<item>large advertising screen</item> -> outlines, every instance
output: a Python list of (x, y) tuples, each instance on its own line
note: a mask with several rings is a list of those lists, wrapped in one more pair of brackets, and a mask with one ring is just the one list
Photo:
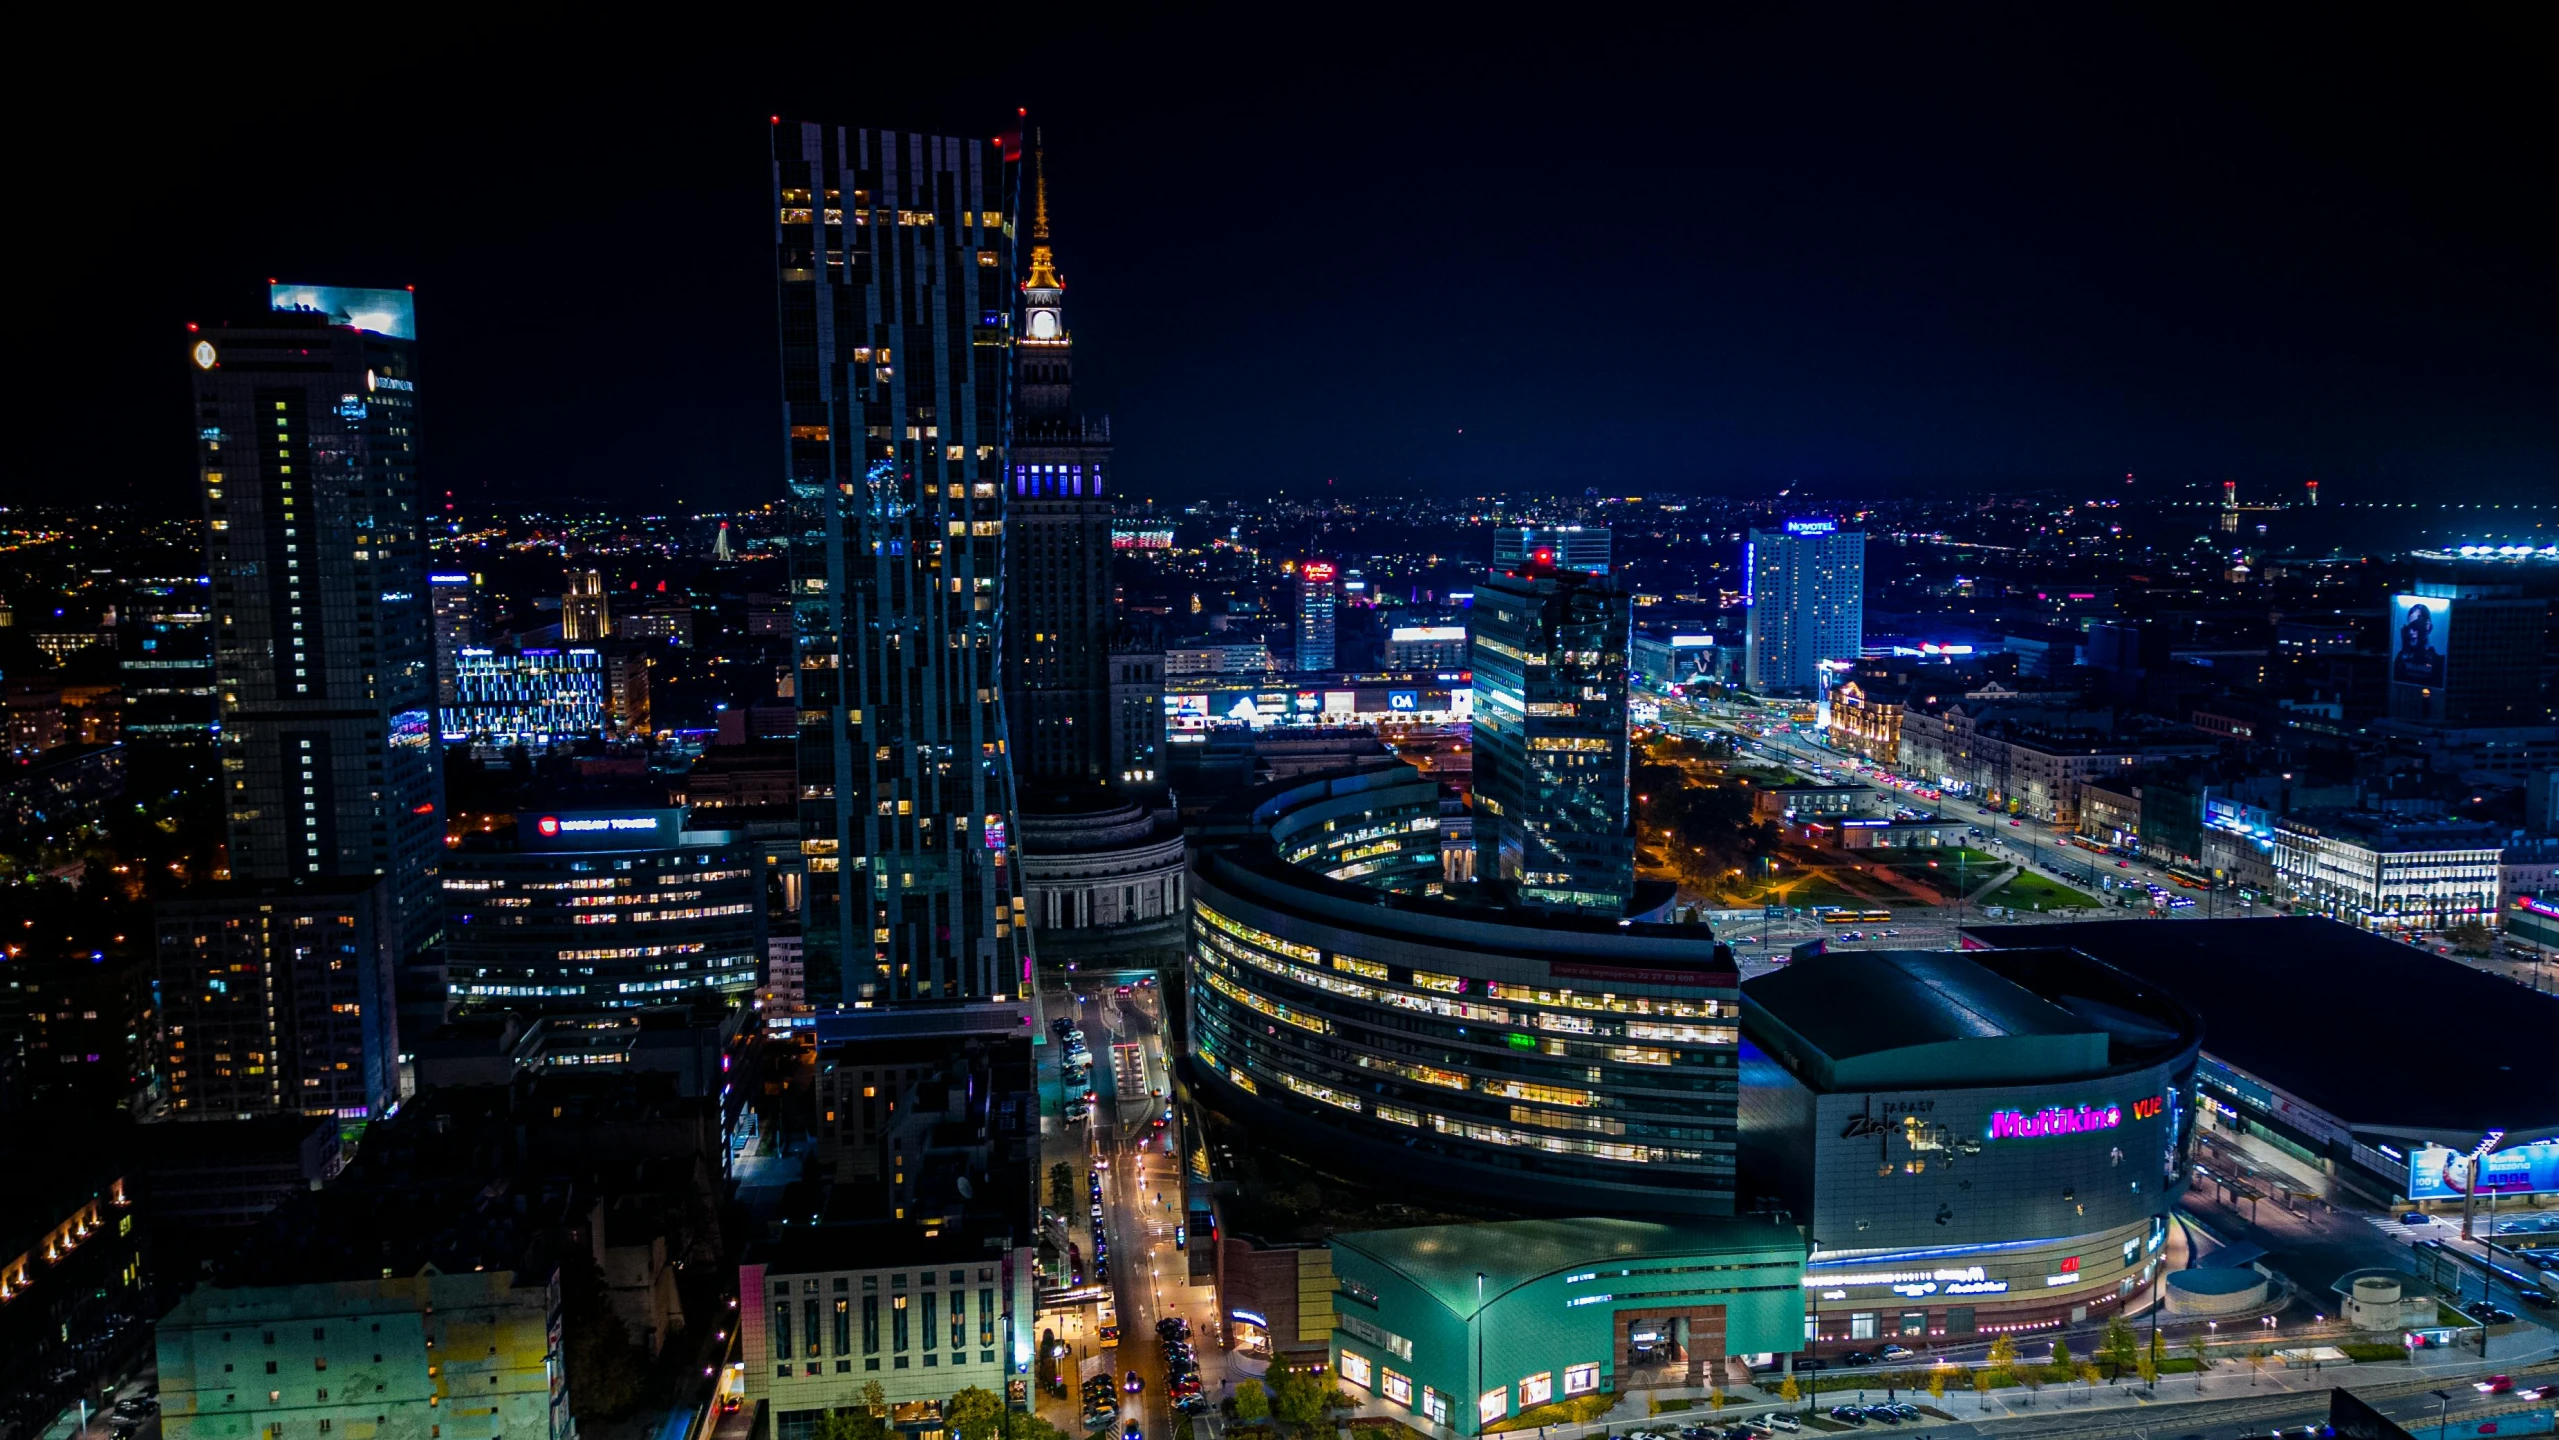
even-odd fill
[(2490, 1153), (2481, 1164), (2471, 1154), (2433, 1145), (2418, 1146), (2411, 1155), (2408, 1196), (2412, 1200), (2458, 1199), (2465, 1194), (2517, 1195), (2559, 1192), (2559, 1137), (2507, 1147)]
[(409, 291), (271, 283), (270, 305), (272, 311), (323, 314), (336, 324), (402, 339), (415, 340), (414, 296)]
[(2391, 679), (2394, 683), (2439, 689), (2445, 684), (2447, 672), (2446, 648), (2451, 599), (2404, 594), (2392, 597)]

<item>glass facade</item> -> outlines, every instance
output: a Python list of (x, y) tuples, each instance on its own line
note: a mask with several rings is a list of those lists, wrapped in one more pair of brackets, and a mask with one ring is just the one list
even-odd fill
[[(1256, 817), (1268, 849), (1197, 857), (1190, 905), (1191, 1051), (1201, 1069), (1239, 1094), (1334, 1136), (1366, 1142), (1377, 1160), (1408, 1167), (1416, 1155), (1446, 1162), (1442, 1180), (1462, 1184), (1461, 1172), (1537, 1178), (1563, 1205), (1591, 1205), (1590, 1183), (1616, 1187), (1620, 1204), (1668, 1213), (1731, 1212), (1737, 1092), (1737, 981), (1703, 932), (1447, 904), (1424, 897), (1439, 873), (1427, 847), (1435, 840), (1436, 785), (1400, 769), (1310, 785), (1266, 804)], [(1509, 1203), (1543, 1203), (1515, 1185)]]
[(417, 368), (413, 342), (315, 313), (273, 313), (248, 326), (215, 326), (186, 337), (210, 576), (214, 688), (218, 691), (231, 872), (243, 881), (390, 876), (395, 943), (404, 957), (428, 946), (436, 920), (434, 877), (443, 849), (441, 761), (430, 731), (435, 699), (423, 503), (416, 466)]
[(801, 846), (809, 871), (805, 918), (808, 993), (814, 1002), (1010, 998), (1027, 993), (1010, 750), (1002, 700), (1000, 595), (1007, 519), (1005, 472), (1014, 366), (1014, 243), (1019, 143), (776, 121), (773, 128), (774, 206), (797, 676)]
[(605, 724), (605, 669), (602, 656), (592, 648), (528, 649), (517, 653), (465, 646), (457, 653), (453, 704), (444, 711), (444, 740), (504, 748), (518, 746), (541, 749), (598, 735)]
[(1634, 850), (1629, 799), (1628, 690), (1629, 603), (1624, 592), (1607, 578), (1546, 567), (1484, 577), (1473, 605), (1474, 825), (1477, 880), (1501, 882), (1522, 902), (1619, 914), (1634, 889)]
[(695, 990), (744, 998), (757, 984), (764, 934), (764, 885), (757, 847), (726, 832), (696, 832), (675, 848), (626, 852), (530, 853), (469, 847), (449, 853), (441, 880), (448, 993), (456, 1010), (491, 1008), (575, 1010), (665, 1004)]

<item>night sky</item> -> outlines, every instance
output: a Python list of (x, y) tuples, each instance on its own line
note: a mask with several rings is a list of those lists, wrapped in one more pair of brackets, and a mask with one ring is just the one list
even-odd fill
[(1808, 9), (1674, 30), (1567, 9), (1582, 31), (1529, 30), (1489, 8), (1401, 30), (1290, 9), (1103, 26), (982, 11), (967, 31), (773, 30), (768, 42), (509, 28), (400, 39), (167, 37), (184, 70), (123, 69), (16, 135), (36, 346), (23, 346), (7, 500), (92, 496), (191, 509), (182, 327), (255, 311), (266, 279), (418, 287), (428, 480), (474, 508), (504, 497), (628, 510), (757, 503), (779, 492), (767, 115), (993, 134), (1020, 105), (1047, 134), (1057, 242), (1087, 408), (1113, 415), (1127, 490), (1156, 497), (1550, 489), (1763, 491), (1796, 480), (1833, 495), (2015, 485), (2219, 481), (2288, 492), (2313, 475), (2337, 498), (2559, 497), (2559, 288), (2553, 285), (2549, 14), (2505, 18), (2354, 11), (2301, 12), (2300, 27), (1937, 8)]

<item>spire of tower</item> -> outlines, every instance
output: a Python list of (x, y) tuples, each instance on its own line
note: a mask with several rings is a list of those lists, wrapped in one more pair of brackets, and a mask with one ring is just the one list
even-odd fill
[(1032, 236), (1035, 241), (1046, 241), (1049, 237), (1046, 198), (1044, 159), (1044, 142), (1039, 137), (1039, 132), (1035, 130), (1035, 215)]
[(1047, 243), (1049, 239), (1044, 163), (1044, 146), (1034, 131), (1035, 209), (1032, 232), (1033, 241), (1029, 272), (1024, 288), (1028, 290), (1063, 290), (1063, 282), (1056, 272), (1052, 247)]

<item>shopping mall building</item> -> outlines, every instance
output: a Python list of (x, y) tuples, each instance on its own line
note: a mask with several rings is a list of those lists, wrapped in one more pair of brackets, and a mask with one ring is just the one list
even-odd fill
[(1728, 1387), (1742, 1377), (1744, 1363), (1765, 1364), (1799, 1344), (1804, 1306), (1801, 1230), (1762, 1220), (1716, 1219), (1669, 1223), (1587, 1218), (1421, 1227), (1336, 1235), (1332, 1241), (1335, 1324), (1330, 1368), (1336, 1381), (1357, 1399), (1378, 1399), (1464, 1436), (1554, 1401), (1648, 1386)]
[(1202, 1097), (1285, 1145), (1410, 1186), (1531, 1214), (1726, 1215), (1735, 1191), (1738, 974), (1704, 928), (1471, 905), (1442, 897), (1438, 784), (1405, 764), (1389, 764), (1274, 788), (1254, 796), (1247, 810), (1206, 828), (1191, 861), (1188, 1056)]
[(1742, 985), (1741, 1210), (1788, 1214), (1808, 1228), (1807, 1333), (1831, 1349), (1910, 1345), (2083, 1322), (2132, 1303), (2161, 1273), (2173, 1200), (2187, 1175), (2200, 1027), (2192, 1011), (2162, 990), (2073, 951), (2042, 948), (1970, 953), (1903, 951), (1834, 953), (1801, 960)]

